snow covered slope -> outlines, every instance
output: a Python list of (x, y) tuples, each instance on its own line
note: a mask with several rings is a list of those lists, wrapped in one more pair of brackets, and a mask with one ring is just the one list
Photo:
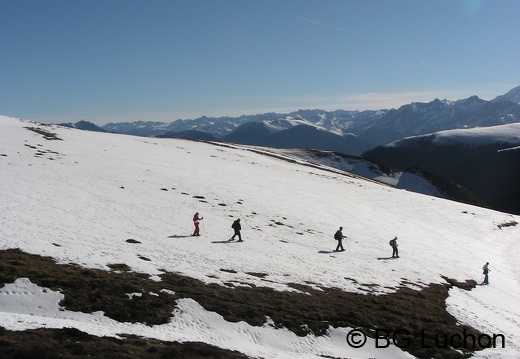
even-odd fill
[(513, 123), (504, 125), (488, 127), (467, 129), (459, 129), (442, 131), (431, 134), (410, 137), (390, 143), (385, 147), (401, 147), (412, 146), (418, 143), (427, 141), (433, 144), (444, 146), (456, 144), (477, 145), (485, 145), (501, 143), (513, 145), (520, 145), (520, 123)]
[(384, 172), (375, 162), (356, 156), (350, 156), (330, 151), (324, 151), (309, 149), (288, 149), (266, 148), (261, 151), (282, 155), (292, 160), (299, 160), (303, 164), (312, 164), (324, 168), (336, 169), (347, 172), (353, 175), (357, 175), (363, 178), (370, 179), (399, 188), (419, 193), (442, 198), (447, 198), (444, 192), (421, 175), (408, 171), (402, 171)]
[[(519, 217), (396, 189), (341, 172), (315, 168), (252, 151), (247, 147), (211, 144), (175, 139), (154, 139), (83, 131), (0, 116), (0, 250), (19, 248), (24, 252), (52, 257), (61, 263), (76, 263), (87, 268), (109, 269), (108, 263), (125, 263), (134, 271), (146, 273), (157, 280), (164, 271), (179, 273), (210, 283), (265, 287), (296, 292), (292, 283), (340, 289), (356, 293), (392, 294), (400, 287), (419, 289), (434, 283), (445, 283), (445, 276), (462, 282), (471, 279), (481, 281), (481, 266), (489, 260), (492, 270), (489, 286), (478, 286), (470, 292), (452, 288), (446, 306), (461, 324), (470, 324), (484, 333), (506, 335), (506, 348), (487, 349), (475, 354), (476, 358), (514, 358), (520, 356), (520, 242), (520, 226), (498, 226), (520, 222)], [(375, 350), (374, 346), (355, 349), (345, 344), (345, 336), (351, 328), (331, 328), (327, 336), (299, 337), (284, 329), (251, 326), (243, 322), (229, 323), (215, 313), (207, 311), (192, 299), (180, 300), (171, 323), (157, 326), (116, 322), (100, 313), (83, 313), (58, 310), (59, 293), (40, 289), (23, 279), (0, 289), (0, 324), (7, 329), (74, 327), (99, 336), (132, 333), (164, 340), (199, 341), (265, 358), (371, 357), (384, 358), (411, 358), (410, 354), (394, 346)], [(229, 243), (231, 221), (241, 217), (244, 243)], [(333, 253), (336, 243), (331, 237), (340, 225), (347, 237), (346, 252)], [(192, 217), (196, 211), (203, 217), (201, 237), (191, 237)], [(399, 238), (401, 259), (387, 260), (391, 250), (387, 242), (395, 236)], [(137, 239), (142, 245), (130, 246), (127, 239)]]

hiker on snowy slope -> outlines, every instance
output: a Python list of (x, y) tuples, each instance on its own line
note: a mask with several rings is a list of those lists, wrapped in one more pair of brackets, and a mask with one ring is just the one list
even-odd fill
[(342, 243), (342, 239), (345, 238), (346, 238), (342, 233), (343, 227), (340, 227), (338, 231), (335, 233), (334, 237), (338, 242), (337, 246), (335, 250), (336, 252), (339, 251), (344, 251), (344, 249)]
[(396, 237), (389, 242), (389, 243), (392, 248), (393, 248), (392, 258), (399, 258), (398, 251), (397, 237)]
[(200, 236), (199, 229), (199, 222), (204, 218), (202, 217), (199, 218), (199, 214), (198, 212), (194, 214), (193, 220), (195, 228), (193, 233), (192, 236)]
[(234, 229), (234, 234), (230, 239), (230, 241), (234, 240), (235, 236), (238, 236), (239, 239), (238, 242), (242, 242), (241, 233), (240, 234), (241, 228), (240, 219), (238, 219), (234, 221), (231, 227)]
[(486, 263), (483, 267), (484, 280), (482, 284), (486, 284), (485, 285), (489, 284), (488, 276), (489, 270), (490, 272), (489, 266), (489, 262), (486, 262)]

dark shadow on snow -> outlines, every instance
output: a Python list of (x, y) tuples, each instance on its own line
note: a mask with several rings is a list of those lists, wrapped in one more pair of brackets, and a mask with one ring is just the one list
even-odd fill
[(329, 254), (336, 253), (336, 251), (332, 250), (322, 250), (318, 252), (321, 254)]
[(397, 258), (391, 257), (379, 257), (376, 259), (381, 260), (390, 260), (395, 259)]
[(223, 244), (234, 243), (240, 243), (240, 242), (233, 240), (224, 240), (222, 241), (213, 241), (210, 243), (219, 243)]
[(194, 236), (188, 235), (172, 235), (167, 237), (168, 238), (187, 238), (192, 237)]

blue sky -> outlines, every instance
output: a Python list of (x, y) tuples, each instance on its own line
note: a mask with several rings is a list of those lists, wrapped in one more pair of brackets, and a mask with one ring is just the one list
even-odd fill
[(520, 1), (514, 0), (146, 0), (0, 0), (0, 114), (47, 122), (74, 122), (85, 120), (99, 124), (137, 120), (170, 121), (208, 116), (233, 116), (271, 112), (285, 113), (300, 109), (351, 110), (394, 108), (415, 101), (428, 102), (436, 98), (455, 100), (475, 95), (490, 100), (520, 84)]

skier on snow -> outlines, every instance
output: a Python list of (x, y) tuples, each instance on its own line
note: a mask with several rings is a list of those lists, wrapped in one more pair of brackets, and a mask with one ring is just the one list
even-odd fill
[(397, 237), (396, 237), (389, 242), (389, 243), (392, 248), (393, 248), (392, 258), (399, 258), (398, 251)]
[(204, 218), (202, 217), (199, 218), (199, 214), (200, 213), (196, 212), (193, 218), (193, 220), (195, 228), (193, 233), (192, 236), (200, 236), (199, 230), (199, 222)]
[(337, 246), (335, 250), (336, 252), (339, 251), (344, 251), (344, 249), (342, 243), (342, 239), (345, 238), (346, 238), (342, 233), (343, 227), (340, 227), (338, 231), (335, 233), (334, 237), (338, 242)]
[(238, 236), (239, 239), (238, 242), (242, 242), (241, 233), (240, 234), (241, 228), (240, 219), (238, 219), (234, 221), (231, 227), (234, 229), (234, 234), (230, 239), (230, 241), (234, 240), (235, 236)]

